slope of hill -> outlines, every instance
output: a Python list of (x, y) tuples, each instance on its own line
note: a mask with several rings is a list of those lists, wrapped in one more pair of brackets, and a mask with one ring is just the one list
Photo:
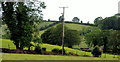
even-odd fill
[[(94, 28), (97, 26), (92, 24), (85, 24), (84, 22), (82, 25), (81, 23), (74, 23), (74, 22), (69, 22), (67, 21), (67, 22), (65, 22), (65, 25), (67, 25), (67, 27), (70, 27), (71, 29), (74, 29), (74, 30), (82, 30), (81, 28), (89, 28), (90, 29), (92, 26)], [(40, 24), (39, 27), (41, 27), (42, 29), (40, 29), (40, 31), (44, 30), (48, 28), (56, 25), (61, 22), (59, 21), (44, 22)], [(41, 26), (42, 26), (42, 27)], [(43, 27), (44, 26), (44, 27)]]
[[(94, 26), (84, 25), (72, 23), (65, 23), (66, 26), (71, 29), (76, 30), (80, 32), (81, 31), (90, 30), (88, 29), (93, 30), (98, 29), (98, 28)], [(55, 22), (43, 22), (38, 25), (39, 28), (44, 28), (42, 29), (41, 29), (40, 33), (40, 37), (44, 32), (44, 30), (45, 32), (48, 28), (58, 26), (56, 25), (60, 22), (53, 21)], [(79, 44), (81, 45), (74, 45), (73, 48), (79, 48), (77, 49), (82, 48), (87, 48), (89, 46), (86, 45), (84, 40)], [(6, 33), (5, 30), (7, 27), (8, 26), (4, 25), (2, 27), (2, 35), (4, 35)], [(8, 44), (7, 45), (8, 47)]]
[[(2, 44), (2, 48), (9, 48), (7, 49), (11, 48), (9, 49), (15, 49), (15, 45), (13, 44), (11, 40), (7, 39), (1, 39), (2, 41), (1, 40)], [(65, 49), (67, 53), (70, 52), (80, 55), (87, 55), (92, 56), (91, 52), (87, 52), (79, 50), (73, 49), (66, 47), (65, 48)], [(62, 47), (57, 45), (45, 44), (44, 43), (39, 45), (42, 47), (44, 47), (48, 50), (46, 51), (50, 51), (55, 48), (61, 49)], [(111, 54), (103, 54), (102, 55), (101, 57), (104, 58), (105, 56), (106, 55), (107, 58), (113, 58), (115, 56)], [(9, 47), (8, 45), (9, 43)], [(1, 47), (0, 46), (0, 48), (1, 48)], [(26, 48), (25, 47), (25, 49), (26, 49)], [(34, 49), (34, 48), (33, 47), (33, 49)]]
[[(96, 29), (98, 28), (94, 26), (84, 25), (80, 24), (76, 24), (71, 22), (72, 23), (65, 23), (65, 25), (71, 29), (80, 31), (84, 29)], [(41, 22), (38, 26), (41, 32), (42, 31), (41, 33), (40, 31), (41, 34), (45, 32), (44, 31), (50, 27), (56, 26), (59, 22), (60, 23), (59, 21), (56, 21), (52, 22)], [(5, 33), (5, 31), (7, 27), (6, 25), (2, 25), (2, 35), (6, 34)]]
[[(71, 29), (79, 31), (85, 30), (87, 30), (85, 29), (90, 30), (88, 29), (93, 30), (99, 29), (97, 27), (93, 26), (85, 25), (79, 24), (69, 23), (65, 23), (66, 26)], [(46, 23), (57, 23), (53, 25), (52, 24), (49, 24), (53, 26), (50, 26), (46, 28), (44, 30), (40, 30), (43, 32), (40, 32), (41, 34), (45, 32), (44, 31), (50, 27), (54, 27), (60, 22), (56, 22), (58, 23), (54, 22), (48, 22)]]

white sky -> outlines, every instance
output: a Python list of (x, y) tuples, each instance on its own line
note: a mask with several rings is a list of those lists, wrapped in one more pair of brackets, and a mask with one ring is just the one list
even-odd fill
[(62, 10), (63, 12), (62, 8), (60, 8), (58, 7), (66, 6), (69, 7), (65, 9), (65, 21), (70, 21), (74, 18), (72, 17), (77, 17), (84, 22), (88, 22), (89, 21), (91, 23), (93, 23), (94, 19), (100, 16), (104, 18), (107, 17), (112, 16), (117, 13), (118, 13), (118, 3), (120, 0), (41, 0), (44, 1), (47, 7), (43, 11), (44, 17), (43, 15), (44, 20), (49, 20), (47, 19), (54, 20), (58, 20), (59, 16), (61, 16)]

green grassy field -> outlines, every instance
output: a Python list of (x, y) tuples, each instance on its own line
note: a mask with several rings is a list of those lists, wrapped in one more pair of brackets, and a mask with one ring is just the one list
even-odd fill
[[(95, 30), (99, 28), (91, 26), (90, 26), (78, 24), (69, 23), (65, 23), (66, 26), (71, 29), (75, 30), (80, 31), (84, 29), (91, 29)], [(44, 22), (39, 25), (40, 26), (45, 26), (47, 24), (48, 25), (53, 23), (55, 22)], [(59, 24), (57, 24), (52, 27), (55, 27)], [(44, 33), (43, 30), (41, 34)], [(44, 29), (44, 31), (45, 31), (45, 30)]]
[[(79, 50), (73, 49), (66, 47), (65, 48), (66, 52), (69, 53), (67, 52), (72, 52), (77, 54), (80, 55), (87, 55), (92, 56), (91, 52), (87, 52)], [(9, 48), (8, 45), (9, 43), (10, 49), (15, 49), (15, 47), (11, 40), (3, 39), (2, 40), (2, 48)], [(61, 49), (63, 47), (60, 46), (47, 44), (40, 44), (40, 45), (42, 48), (45, 47), (47, 51), (50, 51), (55, 48)], [(106, 57), (109, 58), (113, 58), (115, 56), (111, 54), (106, 54)], [(103, 53), (101, 57), (104, 58), (105, 57), (105, 53), (104, 55)], [(33, 47), (32, 49), (34, 49)], [(26, 49), (26, 48), (25, 47), (25, 49)], [(117, 58), (117, 55), (116, 56)]]
[[(117, 60), (117, 58), (114, 58), (113, 59), (114, 55), (110, 54), (102, 54), (101, 58), (89, 57), (84, 57), (70, 56), (64, 56), (50, 55), (40, 55), (26, 54), (12, 54), (8, 53), (10, 54), (6, 53), (1, 53), (0, 54), (2, 54), (3, 61), (4, 60), (33, 60), (31, 59), (36, 60), (88, 60), (86, 59), (91, 60)], [(89, 26), (77, 24), (67, 23), (65, 23), (65, 25), (71, 29), (75, 30), (80, 31), (83, 29), (94, 29), (92, 30), (97, 29), (99, 28), (95, 27)], [(1, 40), (2, 40), (1, 42), (0, 40), (0, 44), (2, 42), (2, 46), (0, 48), (3, 48), (16, 49), (15, 46), (11, 40), (7, 39), (0, 39)], [(79, 50), (73, 49), (66, 47), (65, 48), (66, 52), (69, 53), (67, 52), (72, 52), (79, 55), (87, 55), (92, 56), (91, 52), (87, 52)], [(45, 47), (47, 51), (50, 51), (55, 48), (61, 49), (62, 47), (62, 46), (47, 44), (46, 44), (42, 43), (44, 44), (39, 44), (42, 48)], [(79, 45), (72, 46), (76, 48), (81, 48), (82, 47), (87, 48), (87, 45), (83, 42)], [(42, 24), (44, 25), (40, 24), (41, 26), (39, 27), (46, 26), (53, 23), (54, 22), (46, 22), (44, 23)], [(40, 35), (44, 33), (45, 30), (41, 31), (40, 30)], [(4, 29), (7, 27), (5, 26), (3, 27), (1, 28)], [(34, 47), (32, 47), (30, 48), (34, 49)], [(106, 55), (106, 58), (104, 58), (105, 56)], [(54, 27), (57, 25), (53, 26)], [(2, 33), (4, 33), (3, 31)], [(27, 49), (26, 47), (25, 49)], [(117, 57), (117, 54), (116, 56)]]
[(91, 26), (90, 26), (78, 24), (69, 23), (65, 23), (65, 25), (69, 28), (74, 30), (81, 31), (83, 29), (94, 29), (94, 30), (99, 28)]
[(2, 60), (118, 60), (118, 58), (101, 58), (91, 57), (87, 57), (73, 56), (65, 56), (51, 55), (39, 55), (35, 54), (37, 55), (29, 54), (15, 54), (11, 53), (13, 54), (9, 53), (10, 54), (6, 53), (1, 53), (0, 54), (2, 54)]
[(56, 23), (54, 22), (41, 22), (38, 26), (39, 28), (43, 28), (50, 25), (51, 24)]

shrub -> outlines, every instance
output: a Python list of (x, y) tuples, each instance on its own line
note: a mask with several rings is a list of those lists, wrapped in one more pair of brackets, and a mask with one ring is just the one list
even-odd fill
[(46, 48), (42, 48), (43, 51), (46, 51)]
[(40, 46), (38, 45), (36, 46), (35, 47), (35, 52), (37, 52), (37, 54), (42, 54), (42, 50)]
[[(58, 54), (62, 54), (62, 49), (58, 49), (56, 48), (51, 51)], [(65, 55), (66, 53), (65, 49), (64, 51), (63, 51)]]
[(67, 54), (74, 55), (74, 53), (72, 52), (70, 52)]
[[(59, 52), (59, 54), (62, 54), (62, 49), (60, 49)], [(66, 50), (64, 50), (63, 53), (66, 54)]]
[(95, 46), (92, 52), (92, 53), (94, 57), (98, 57), (102, 54), (102, 50), (100, 50), (99, 46)]
[(59, 53), (59, 49), (57, 48), (53, 49), (52, 48), (52, 52), (57, 53)]

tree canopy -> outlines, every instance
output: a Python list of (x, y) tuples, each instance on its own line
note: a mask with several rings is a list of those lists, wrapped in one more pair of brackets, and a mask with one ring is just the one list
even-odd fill
[(23, 2), (17, 2), (19, 3), (13, 2), (2, 2), (3, 13), (3, 17), (2, 18), (5, 23), (8, 27), (10, 31), (11, 35), (11, 40), (13, 40), (13, 42), (16, 46), (17, 49), (24, 49), (22, 48), (30, 46), (30, 43), (33, 39), (34, 25), (35, 27), (34, 23), (36, 23), (36, 22), (41, 20), (41, 15), (40, 18), (37, 14), (36, 16), (36, 12), (37, 10), (39, 14), (41, 11), (40, 11), (41, 9), (40, 8), (44, 8), (44, 6), (45, 8), (44, 3), (41, 2), (39, 8), (38, 8), (37, 9), (30, 6), (34, 6), (35, 3), (31, 2), (33, 3), (27, 2), (26, 4)]
[(120, 15), (119, 14), (115, 14), (114, 16), (104, 18), (104, 20), (103, 18), (99, 24), (98, 24), (101, 29), (103, 30), (107, 29), (120, 30), (120, 16), (119, 18)]
[(97, 17), (94, 21), (95, 24), (97, 25), (101, 24), (103, 18), (101, 17)]
[(59, 17), (59, 21), (63, 21), (63, 15)]
[(77, 17), (75, 17), (71, 20), (74, 22), (79, 22), (81, 20)]
[[(42, 42), (45, 43), (47, 43), (55, 45), (62, 45), (62, 32), (63, 32), (62, 30), (63, 26), (62, 28), (62, 23), (58, 24), (55, 28), (53, 27), (44, 32), (41, 37), (42, 38)], [(65, 26), (64, 25), (65, 28), (64, 33), (65, 31), (64, 44), (64, 45), (68, 47), (72, 47), (72, 45), (74, 45), (79, 44), (81, 40), (80, 41), (80, 36), (78, 32), (76, 30), (72, 30), (68, 28)]]

